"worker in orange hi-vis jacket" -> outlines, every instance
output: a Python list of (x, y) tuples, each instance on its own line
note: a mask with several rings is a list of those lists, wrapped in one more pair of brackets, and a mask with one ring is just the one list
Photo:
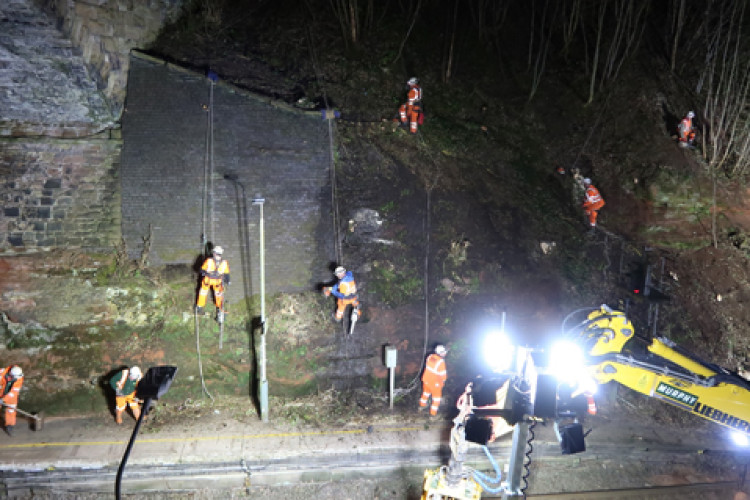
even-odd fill
[(430, 415), (435, 417), (442, 400), (442, 392), (447, 376), (445, 357), (447, 353), (447, 349), (443, 344), (439, 344), (435, 347), (435, 351), (427, 357), (422, 376), (423, 392), (419, 402), (420, 411), (426, 407), (429, 399), (431, 398)]
[(409, 89), (407, 96), (407, 102), (401, 105), (399, 109), (400, 120), (402, 124), (409, 123), (410, 129), (410, 133), (417, 134), (418, 124), (421, 124), (421, 111), (422, 91), (417, 78), (413, 77), (408, 80), (407, 85)]
[(695, 116), (695, 113), (693, 111), (689, 111), (685, 117), (681, 121), (678, 126), (678, 137), (681, 147), (687, 147), (692, 146), (695, 138), (695, 131), (692, 120)]
[(7, 367), (0, 369), (0, 393), (4, 407), (4, 423), (6, 432), (9, 436), (13, 436), (13, 429), (16, 423), (16, 409), (19, 397), (20, 390), (23, 384), (24, 378), (22, 370), (18, 365), (12, 365)]
[(588, 218), (589, 223), (592, 228), (596, 227), (598, 212), (605, 204), (604, 200), (596, 187), (591, 182), (591, 178), (584, 178), (583, 182), (585, 189), (585, 199), (583, 205), (584, 211)]
[(204, 262), (201, 268), (201, 287), (198, 295), (196, 309), (196, 314), (203, 314), (204, 309), (209, 291), (209, 287), (213, 289), (214, 298), (217, 311), (217, 317), (223, 319), (224, 290), (230, 283), (230, 271), (228, 262), (223, 259), (224, 249), (220, 246), (213, 247), (212, 257), (207, 258)]

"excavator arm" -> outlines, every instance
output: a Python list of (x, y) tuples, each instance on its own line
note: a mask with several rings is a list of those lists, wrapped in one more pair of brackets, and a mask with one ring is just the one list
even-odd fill
[(602, 306), (599, 310), (592, 312), (577, 332), (577, 341), (587, 352), (586, 362), (588, 371), (596, 383), (603, 384), (614, 381), (644, 395), (658, 399), (733, 430), (750, 435), (750, 383), (735, 373), (703, 360), (663, 337), (648, 339), (637, 336), (631, 323), (624, 313)]

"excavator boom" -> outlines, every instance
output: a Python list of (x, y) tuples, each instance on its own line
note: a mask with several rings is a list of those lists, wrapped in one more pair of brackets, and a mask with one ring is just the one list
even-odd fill
[(750, 434), (750, 383), (742, 377), (723, 368), (705, 361), (678, 346), (668, 339), (660, 337), (649, 340), (636, 335), (633, 326), (624, 313), (602, 306), (599, 310), (592, 312), (578, 332), (578, 339), (587, 349), (587, 366), (589, 373), (599, 385), (614, 381), (644, 395), (656, 398), (736, 431)]

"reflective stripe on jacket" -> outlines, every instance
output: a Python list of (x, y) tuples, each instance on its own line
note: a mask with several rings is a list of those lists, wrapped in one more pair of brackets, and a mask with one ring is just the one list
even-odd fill
[(0, 390), (0, 398), (5, 397), (9, 392), (13, 391), (17, 396), (23, 384), (24, 378), (23, 376), (17, 379), (13, 380), (10, 379), (10, 372), (14, 365), (12, 365), (7, 367), (0, 370), (0, 384), (2, 384), (2, 388)]
[(447, 372), (444, 358), (434, 353), (428, 356), (426, 362), (422, 377), (422, 381), (427, 384), (434, 385), (443, 385), (447, 377)]
[(592, 185), (588, 185), (590, 186), (586, 190), (586, 202), (590, 204), (595, 204), (603, 201), (603, 200), (597, 188)]
[(207, 278), (214, 279), (221, 279), (221, 275), (227, 274), (230, 272), (228, 262), (223, 259), (217, 268), (216, 261), (212, 258), (208, 258), (203, 264), (201, 268), (205, 273)]
[(348, 299), (355, 298), (357, 295), (356, 283), (354, 279), (351, 271), (347, 271), (344, 277), (335, 285), (331, 289), (331, 293), (336, 297), (340, 299)]
[(691, 132), (693, 128), (692, 123), (692, 119), (685, 117), (680, 123), (678, 128), (679, 132), (682, 136), (684, 136)]
[(421, 102), (422, 98), (422, 89), (418, 86), (413, 86), (409, 91), (407, 97), (409, 105), (413, 105)]

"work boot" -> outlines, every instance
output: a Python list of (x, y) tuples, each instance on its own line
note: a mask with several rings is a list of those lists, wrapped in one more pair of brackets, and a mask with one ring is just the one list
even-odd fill
[(195, 311), (197, 315), (203, 315), (204, 313), (204, 308), (200, 306), (196, 306)]
[(6, 426), (5, 429), (6, 433), (11, 437), (13, 436), (14, 432), (14, 426), (10, 425), (8, 426)]
[(120, 425), (123, 423), (122, 418), (122, 413), (120, 412), (116, 412), (115, 415), (115, 420), (116, 424)]

